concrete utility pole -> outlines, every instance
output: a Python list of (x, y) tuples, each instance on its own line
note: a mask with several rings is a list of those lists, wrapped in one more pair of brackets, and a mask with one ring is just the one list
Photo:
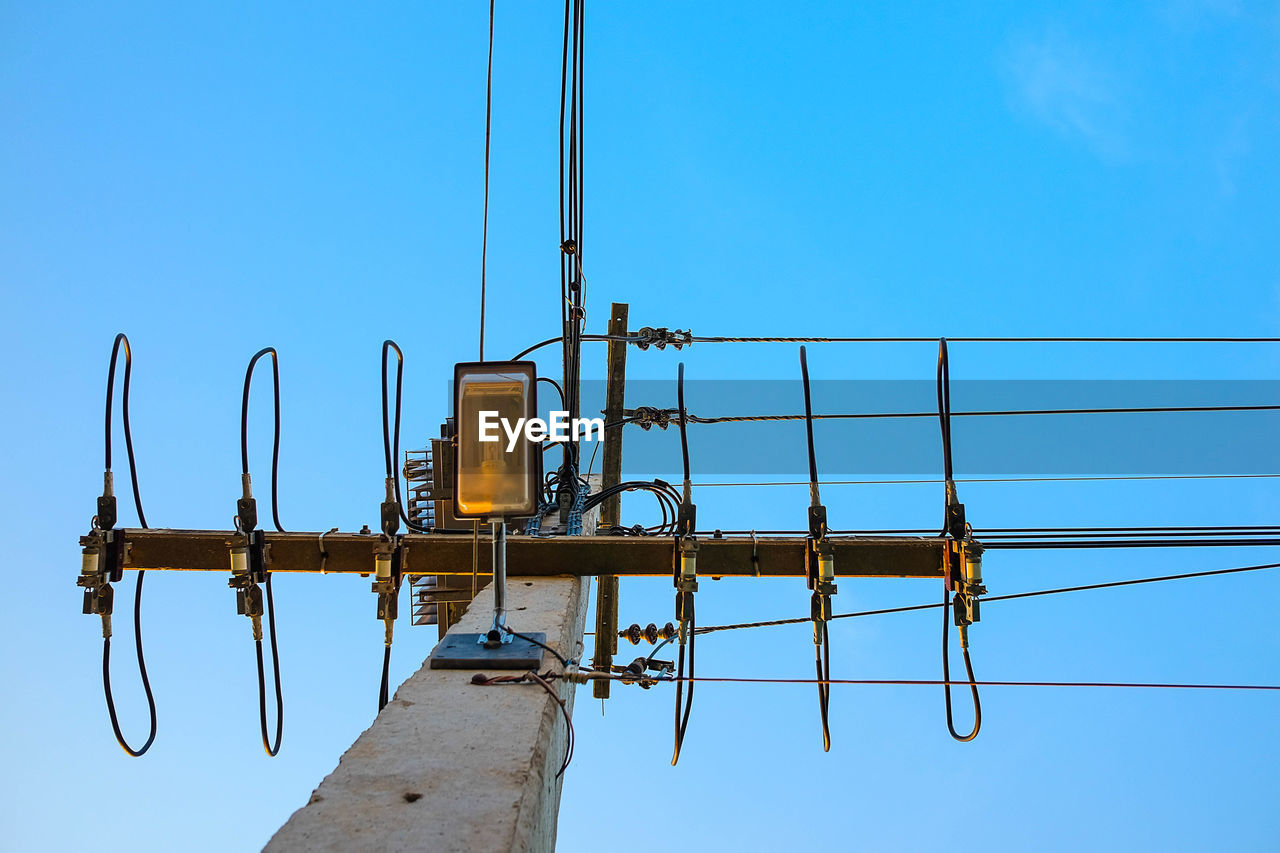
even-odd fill
[[(304, 851), (399, 851), (420, 850), (465, 853), (484, 851), (553, 851), (562, 780), (554, 778), (563, 761), (567, 732), (560, 709), (545, 690), (535, 684), (482, 686), (471, 684), (472, 670), (431, 669), (428, 662), (396, 691), (393, 699), (339, 761), (339, 765), (267, 844), (269, 853)], [(509, 623), (520, 632), (546, 632), (548, 644), (565, 653), (579, 654), (584, 631), (590, 578), (582, 577), (516, 579), (508, 589)], [(486, 587), (450, 633), (484, 633), (492, 620), (490, 587)], [(553, 683), (571, 713), (575, 686), (560, 679)], [(559, 666), (550, 654), (543, 654), (542, 670)]]
[[(559, 703), (571, 717), (575, 684), (562, 678), (551, 682), (560, 702), (537, 684), (475, 685), (471, 677), (487, 667), (433, 669), (431, 657), (398, 690), (373, 723), (341, 758), (337, 767), (268, 843), (267, 851), (435, 851), (464, 853), (554, 850), (562, 779), (556, 777), (564, 761), (568, 730)], [(506, 585), (507, 625), (523, 634), (545, 633), (546, 644), (570, 659), (581, 659), (590, 584), (588, 576), (519, 578)], [(433, 658), (454, 636), (484, 634), (492, 624), (495, 585), (488, 583), (432, 653)], [(583, 535), (595, 533), (599, 509), (583, 515)], [(562, 669), (551, 653), (544, 651), (537, 671)], [(595, 476), (591, 487), (600, 490), (600, 477)]]

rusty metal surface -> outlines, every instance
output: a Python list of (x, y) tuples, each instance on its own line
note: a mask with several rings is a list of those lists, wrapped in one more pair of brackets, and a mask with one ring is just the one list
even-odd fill
[[(625, 406), (625, 372), (627, 345), (625, 341), (616, 340), (609, 343), (607, 353), (607, 383), (605, 424), (619, 424), (605, 431), (604, 440), (602, 489), (621, 483), (622, 438), (622, 411)], [(599, 575), (597, 579), (595, 646), (592, 663), (596, 669), (606, 672), (610, 671), (617, 648), (617, 635), (619, 581), (616, 575)], [(612, 303), (608, 334), (622, 336), (627, 334), (629, 307), (627, 303)], [(614, 495), (601, 503), (600, 526), (607, 530), (620, 523), (620, 495)], [(593, 682), (593, 698), (609, 699), (612, 681), (602, 679)]]
[[(667, 537), (594, 536), (538, 538), (510, 535), (508, 539), (508, 572), (513, 576), (613, 575), (624, 576), (669, 576), (672, 570), (673, 542)], [(833, 539), (837, 577), (941, 577), (945, 540), (925, 537), (867, 537)], [(228, 549), (232, 531), (129, 529), (123, 531), (126, 543), (125, 569), (229, 571)], [(804, 572), (804, 540), (800, 538), (760, 537), (754, 544), (749, 537), (701, 538), (697, 569), (700, 576), (752, 576), (754, 547), (761, 576), (802, 576)], [(443, 534), (410, 534), (402, 537), (408, 549), (403, 570), (408, 574), (471, 575), (472, 537)], [(277, 572), (322, 572), (319, 532), (266, 533), (270, 571)], [(324, 535), (325, 573), (372, 573), (376, 535), (337, 532)], [(481, 536), (479, 573), (489, 574), (489, 536)]]

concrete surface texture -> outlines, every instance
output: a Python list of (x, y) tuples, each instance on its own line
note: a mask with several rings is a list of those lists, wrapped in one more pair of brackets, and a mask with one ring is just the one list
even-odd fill
[[(561, 712), (548, 693), (536, 684), (479, 686), (470, 683), (475, 670), (433, 670), (426, 664), (399, 688), (370, 728), (361, 735), (309, 799), (272, 838), (265, 849), (271, 853), (299, 851), (553, 851), (561, 786), (554, 776), (563, 761), (567, 732)], [(545, 631), (550, 646), (575, 657), (581, 654), (589, 585), (585, 578), (516, 579), (508, 580), (508, 625), (520, 632)], [(477, 633), (490, 628), (493, 593), (487, 586), (451, 633)], [(571, 713), (574, 686), (558, 680), (555, 684)], [(551, 655), (543, 653), (542, 670), (560, 668)]]

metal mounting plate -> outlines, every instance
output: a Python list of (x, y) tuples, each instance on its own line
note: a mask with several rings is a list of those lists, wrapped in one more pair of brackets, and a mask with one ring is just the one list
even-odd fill
[[(512, 637), (510, 642), (501, 644), (498, 648), (488, 649), (479, 640), (482, 635), (475, 633), (448, 634), (436, 647), (429, 658), (430, 669), (492, 669), (537, 670), (541, 665), (544, 649), (520, 637)], [(538, 632), (525, 635), (542, 643), (546, 643), (546, 633)]]

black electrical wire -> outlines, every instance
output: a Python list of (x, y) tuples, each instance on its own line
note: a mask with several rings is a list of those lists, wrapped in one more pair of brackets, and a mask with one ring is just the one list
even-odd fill
[(678, 506), (682, 498), (670, 485), (660, 481), (647, 482), (641, 481), (627, 481), (610, 487), (588, 497), (583, 503), (583, 512), (587, 512), (611, 497), (630, 491), (647, 491), (655, 496), (662, 512), (663, 520), (655, 532), (674, 532), (668, 530), (678, 515)]
[[(1139, 527), (1015, 528), (988, 528), (971, 530), (973, 536), (991, 548), (1034, 548), (1041, 547), (1064, 548), (1073, 547), (1070, 540), (1082, 540), (1080, 547), (1111, 547), (1176, 546), (1179, 542), (1158, 539), (1155, 535), (1185, 539), (1187, 546), (1206, 545), (1262, 545), (1275, 544), (1270, 540), (1229, 538), (1212, 540), (1211, 534), (1234, 537), (1280, 534), (1280, 526), (1257, 525), (1195, 527), (1187, 526)], [(871, 536), (902, 536), (939, 538), (933, 529), (866, 529), (862, 530), (830, 530), (834, 539), (857, 538)], [(808, 531), (775, 529), (734, 530), (699, 530), (698, 534), (731, 535), (804, 536)], [(1138, 537), (1126, 542), (1107, 542), (1126, 537)], [(1035, 540), (1064, 540), (1041, 543)]]
[(561, 283), (561, 335), (538, 344), (516, 356), (514, 360), (518, 360), (533, 350), (551, 343), (559, 342), (564, 346), (564, 330), (568, 320), (568, 291), (564, 252), (567, 237), (566, 230), (565, 181), (565, 120), (568, 85), (567, 75), (568, 67), (570, 25), (570, 1), (566, 0), (563, 29), (562, 70), (559, 112), (559, 192)]
[(949, 359), (946, 338), (939, 340), (936, 383), (938, 411), (943, 449), (944, 467), (944, 477), (948, 490), (953, 488), (954, 477), (951, 438), (951, 412), (949, 388)]
[[(815, 659), (818, 683), (818, 691), (824, 751), (829, 751), (831, 744), (829, 721), (830, 688), (826, 682), (830, 676), (830, 652), (828, 627), (825, 619), (816, 619), (814, 627), (815, 633)], [(821, 505), (819, 491), (813, 425), (810, 382), (808, 369), (806, 348), (802, 345), (799, 350), (804, 402), (807, 446), (810, 480), (811, 505), (817, 507)], [(815, 606), (819, 594), (816, 576), (811, 576), (810, 585), (814, 588)], [(826, 536), (825, 522), (820, 535)], [(813, 548), (811, 541), (805, 547)], [(809, 536), (815, 535), (811, 528)]]
[[(685, 671), (686, 643), (688, 648), (688, 678), (695, 677), (695, 656), (696, 622), (692, 599), (694, 593), (678, 586), (677, 596), (689, 595), (686, 634), (680, 637), (677, 670), (677, 677), (683, 677)], [(680, 431), (683, 468), (682, 508), (691, 502), (690, 479), (690, 460), (685, 426), (684, 363), (679, 362), (677, 377), (677, 399), (680, 415)], [(678, 763), (690, 716), (694, 697), (694, 685), (690, 681), (687, 698), (683, 696), (682, 684), (677, 684), (675, 701), (673, 767)], [(683, 523), (677, 523), (677, 558), (674, 570), (678, 579), (680, 571), (678, 556), (679, 535), (691, 535), (694, 531), (679, 529)]]
[[(949, 612), (951, 585), (954, 581), (949, 572), (944, 579), (943, 591), (942, 656), (945, 708), (948, 731), (955, 740), (962, 742), (972, 741), (980, 731), (982, 718), (979, 691), (975, 680), (967, 642), (962, 643), (962, 654), (972, 696), (974, 712), (974, 725), (968, 734), (962, 735), (955, 729), (950, 682), (949, 641)], [(943, 451), (947, 511), (941, 536), (949, 535), (948, 524), (950, 520), (950, 508), (957, 499), (954, 482), (949, 377), (949, 357), (946, 338), (939, 340), (936, 381), (939, 424)]]
[(687, 639), (688, 655), (688, 694), (686, 700), (682, 695), (685, 682), (685, 666), (686, 644), (680, 642), (678, 656), (674, 727), (674, 750), (672, 760), (672, 767), (678, 763), (690, 716), (694, 695), (695, 657), (696, 622), (693, 614), (690, 614)]
[[(283, 703), (271, 574), (266, 572), (264, 582), (266, 597), (266, 611), (270, 641), (276, 701), (276, 727), (274, 741), (269, 737), (266, 704), (266, 687), (262, 643), (262, 639), (255, 639), (261, 733), (264, 749), (272, 758), (278, 754), (282, 739)], [(252, 357), (247, 368), (243, 387), (241, 429), (242, 474), (249, 475), (248, 449), (248, 410), (251, 382), (256, 364), (262, 356), (270, 354), (272, 358), (274, 402), (274, 427), (271, 484), (272, 518), (277, 531), (285, 532), (279, 518), (278, 505), (278, 476), (281, 427), (281, 409), (278, 355), (273, 347), (265, 347)]]
[(251, 381), (256, 363), (262, 356), (270, 354), (272, 361), (274, 404), (274, 426), (271, 480), (272, 510), (273, 521), (277, 531), (285, 532), (280, 522), (278, 510), (278, 477), (281, 428), (281, 415), (278, 355), (274, 347), (266, 347), (258, 352), (251, 358), (245, 376), (242, 399), (241, 440), (242, 474), (249, 475), (248, 446), (248, 409)]
[[(1193, 338), (1080, 338), (1058, 337), (1030, 338), (995, 337), (949, 337), (949, 342), (1030, 343), (1060, 342), (1101, 343), (1280, 343), (1280, 338), (1217, 338), (1211, 337)], [(934, 342), (939, 339), (932, 337), (876, 337), (854, 338), (794, 337), (702, 337), (694, 336), (691, 342), (718, 343), (722, 342), (763, 343), (899, 343)], [(604, 341), (613, 340), (632, 343), (642, 340), (641, 336), (582, 335), (581, 341)], [(513, 360), (518, 360), (532, 352), (549, 345), (563, 342), (563, 336), (557, 336), (538, 343), (519, 353)], [(562, 304), (567, 304), (567, 289), (562, 294)]]
[(114, 379), (118, 355), (122, 343), (125, 353), (125, 367), (122, 392), (122, 414), (127, 458), (130, 470), (131, 485), (135, 508), (139, 517), (140, 527), (148, 528), (142, 508), (132, 441), (129, 404), (130, 400), (131, 370), (131, 345), (126, 335), (118, 333), (114, 341), (110, 358), (106, 394), (105, 421), (105, 471), (112, 471), (112, 430), (111, 419), (113, 404)]
[(389, 672), (391, 653), (391, 646), (385, 644), (379, 694), (379, 702), (378, 706), (379, 712), (388, 704), (389, 698), (389, 682), (390, 676)]
[[(1278, 343), (1280, 338), (1275, 337), (950, 337), (951, 342), (1012, 343), (1052, 343), (1056, 342), (1079, 343)], [(925, 343), (937, 341), (938, 337), (749, 337), (693, 336), (692, 341), (698, 343)]]
[[(1193, 526), (1180, 525), (1176, 526), (1120, 527), (993, 528), (974, 528), (972, 532), (975, 538), (985, 541), (992, 539), (1079, 538), (1096, 538), (1117, 537), (1157, 533), (1168, 536), (1205, 536), (1211, 533), (1238, 535), (1261, 533), (1280, 534), (1280, 525), (1239, 525)], [(934, 535), (931, 529), (869, 529), (864, 530), (832, 531), (841, 534), (861, 536), (870, 535)], [(750, 531), (721, 531), (727, 533), (747, 533)], [(796, 531), (777, 531), (783, 533)]]
[(1232, 539), (1155, 539), (1049, 540), (1021, 541), (998, 540), (984, 543), (986, 550), (1028, 550), (1118, 548), (1187, 547), (1267, 547), (1280, 545), (1280, 538)]
[(564, 389), (553, 379), (549, 377), (538, 377), (537, 382), (545, 382), (551, 385), (557, 392), (562, 404), (562, 407), (566, 405), (566, 399)]
[(548, 645), (539, 641), (533, 637), (516, 631), (503, 624), (502, 629), (512, 636), (530, 643), (541, 648), (552, 655), (561, 665), (566, 670), (570, 667), (570, 662), (567, 657)]
[(265, 678), (261, 638), (255, 641), (255, 647), (259, 693), (260, 726), (263, 745), (268, 756), (274, 757), (278, 754), (282, 739), (283, 713), (283, 701), (273, 600), (272, 577), (268, 571), (264, 581), (266, 600), (266, 612), (268, 623), (268, 632), (271, 642), (271, 652), (276, 704), (276, 723), (274, 739), (269, 740), (265, 694)]
[[(1101, 540), (1138, 535), (1149, 535), (1136, 530), (1121, 532), (1097, 532), (1091, 533), (1047, 532), (1001, 533), (988, 531), (980, 535), (975, 531), (975, 536), (985, 542), (1010, 540), (1061, 539), (1096, 539)], [(1228, 528), (1188, 529), (1170, 528), (1164, 531), (1163, 535), (1171, 537), (1190, 537), (1205, 538), (1213, 531), (1228, 536), (1242, 536), (1263, 533), (1274, 535), (1280, 533), (1280, 527), (1251, 527)]]
[[(104, 637), (102, 664), (104, 695), (114, 735), (121, 748), (132, 757), (140, 757), (150, 749), (156, 736), (158, 719), (155, 701), (146, 666), (141, 628), (140, 607), (145, 571), (139, 570), (136, 577), (133, 620), (136, 654), (140, 676), (148, 706), (149, 722), (149, 733), (142, 746), (135, 749), (128, 744), (120, 728), (110, 680), (110, 637)], [(127, 337), (122, 333), (115, 337), (110, 358), (106, 392), (105, 421), (105, 470), (110, 474), (112, 463), (112, 408), (115, 372), (119, 350), (123, 343), (125, 355), (125, 364), (122, 393), (122, 420), (134, 503), (140, 526), (144, 529), (148, 528), (141, 503), (132, 438), (129, 406), (131, 377), (131, 347)]]
[[(1037, 681), (983, 680), (975, 683), (982, 686), (1005, 687), (1166, 689), (1197, 690), (1260, 691), (1280, 691), (1280, 684), (1238, 684), (1125, 682), (1074, 681)], [(946, 685), (944, 681), (933, 679), (830, 679), (827, 684), (840, 685), (885, 686), (921, 686)], [(684, 678), (688, 682), (759, 684), (813, 684), (814, 679), (755, 677), (715, 677)], [(675, 678), (655, 678), (654, 682), (673, 682)], [(959, 686), (968, 682), (954, 682)]]
[[(579, 336), (579, 340), (585, 342), (606, 342), (610, 341), (623, 342), (632, 342), (640, 339), (636, 336), (622, 335), (602, 335), (584, 334)], [(564, 337), (559, 336), (547, 339), (531, 346), (515, 355), (511, 360), (518, 361), (537, 350), (556, 343), (563, 343)]]
[[(800, 346), (800, 360), (804, 398), (806, 433), (807, 438), (810, 481), (810, 486), (815, 502), (817, 502), (818, 477), (813, 432), (813, 418), (809, 377), (806, 351), (805, 346)], [(681, 415), (682, 427), (684, 419), (684, 409), (681, 405)]]
[[(1280, 474), (1212, 474), (1208, 475), (1145, 475), (1111, 476), (1045, 477), (958, 478), (955, 482), (974, 483), (1028, 483), (1057, 482), (1124, 482), (1182, 480), (1265, 479), (1279, 479)], [(844, 480), (824, 481), (822, 485), (830, 486), (853, 485), (933, 485), (945, 481), (934, 479), (880, 479), (876, 480)], [(788, 487), (807, 486), (808, 482), (790, 481), (773, 482), (709, 482), (695, 484), (701, 487)], [(613, 425), (635, 422), (635, 417)]]
[(491, 124), (495, 0), (490, 0), (489, 11), (489, 37), (486, 94), (486, 115), (485, 138), (483, 218), (480, 321), (479, 336), (479, 361), (484, 362), (484, 349), (486, 293), (487, 242), (490, 172)]
[[(574, 63), (575, 83), (573, 92), (574, 114), (571, 137), (574, 158), (572, 176), (572, 185), (575, 214), (574, 233), (575, 252), (570, 260), (574, 278), (573, 292), (575, 312), (571, 326), (573, 365), (573, 387), (566, 389), (570, 397), (572, 417), (577, 417), (580, 411), (581, 343), (580, 339), (585, 321), (585, 280), (582, 274), (585, 210), (585, 91), (584, 80), (585, 58), (585, 0), (576, 0), (575, 29), (576, 54)], [(575, 446), (575, 467), (577, 459)]]
[(951, 737), (960, 742), (969, 742), (976, 738), (980, 730), (982, 722), (982, 714), (978, 686), (975, 679), (968, 646), (962, 648), (962, 654), (973, 702), (974, 722), (970, 732), (963, 735), (957, 731), (954, 724), (951, 694), (949, 655), (949, 639), (950, 589), (944, 582), (942, 608), (942, 652), (944, 691), (947, 727)]
[(678, 383), (677, 390), (679, 414), (679, 426), (683, 467), (683, 480), (686, 484), (691, 481), (690, 464), (686, 428), (687, 415), (685, 406), (684, 391), (684, 362), (678, 364)]
[(573, 724), (567, 709), (565, 701), (551, 685), (548, 680), (535, 672), (531, 671), (525, 675), (539, 685), (549, 694), (559, 707), (566, 724), (566, 743), (565, 756), (561, 766), (555, 775), (556, 780), (561, 777), (572, 761), (576, 740)]
[[(1039, 590), (985, 597), (983, 603), (988, 603), (1060, 594), (1115, 588), (1153, 583), (1228, 575), (1280, 568), (1280, 562), (1193, 572)], [(698, 633), (703, 634), (723, 631), (794, 625), (810, 622), (810, 618), (796, 617), (783, 619), (713, 626), (698, 629)], [(943, 604), (931, 603), (836, 614), (831, 619), (856, 618), (919, 611), (943, 607)]]
[(830, 645), (827, 622), (823, 621), (820, 625), (822, 643), (815, 648), (816, 671), (817, 677), (824, 751), (830, 751), (831, 742), (829, 722), (830, 688)]
[[(1054, 409), (984, 410), (953, 412), (954, 417), (1043, 416), (1118, 414), (1219, 413), (1223, 412), (1280, 411), (1280, 405), (1262, 404), (1258, 405), (1227, 405), (1143, 407), (1113, 407)], [(711, 417), (687, 414), (680, 420), (696, 424), (716, 424), (796, 421), (806, 419), (804, 414), (785, 414), (722, 416)], [(860, 412), (849, 413), (815, 414), (811, 416), (813, 420), (859, 420), (933, 418), (937, 412)], [(640, 417), (634, 416), (622, 421), (606, 424), (606, 428), (639, 421)]]
[[(382, 418), (384, 445), (385, 473), (387, 479), (393, 482), (398, 511), (402, 520), (410, 531), (421, 533), (428, 533), (428, 528), (418, 524), (409, 518), (404, 508), (399, 473), (396, 469), (396, 463), (399, 459), (399, 448), (402, 404), (403, 376), (403, 354), (401, 349), (393, 340), (384, 340), (382, 351)], [(394, 350), (396, 356), (395, 405), (393, 425), (389, 413), (388, 375), (388, 352)]]
[[(581, 340), (585, 315), (582, 271), (583, 189), (583, 68), (584, 4), (581, 0), (566, 0), (562, 65), (560, 120), (561, 301), (562, 315), (561, 335), (565, 393), (570, 417), (577, 417), (580, 408)], [(565, 471), (576, 471), (578, 466), (578, 447), (572, 443), (566, 447)], [(570, 477), (566, 484), (574, 490), (576, 499), (577, 484)], [(567, 140), (568, 150), (566, 159), (566, 102), (568, 106)]]

